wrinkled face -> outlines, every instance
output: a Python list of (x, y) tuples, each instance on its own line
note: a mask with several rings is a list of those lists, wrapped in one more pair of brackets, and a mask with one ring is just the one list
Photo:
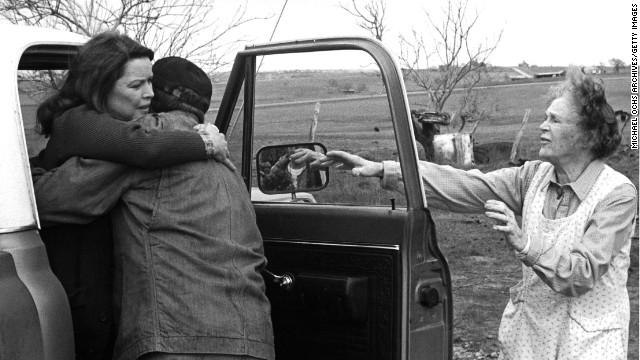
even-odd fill
[(554, 100), (546, 111), (546, 119), (539, 127), (542, 132), (541, 137), (541, 147), (539, 153), (540, 158), (557, 166), (561, 166), (574, 160), (580, 153), (588, 150), (582, 129), (577, 126), (580, 118), (575, 110), (569, 97), (566, 95), (562, 97)]
[(152, 76), (152, 66), (151, 61), (147, 58), (137, 58), (129, 61), (125, 66), (125, 70), (123, 76), (117, 80), (113, 88), (107, 97), (106, 106), (106, 111), (111, 115), (117, 119), (125, 121), (133, 120), (145, 115), (149, 112), (149, 105), (153, 94), (151, 82)]

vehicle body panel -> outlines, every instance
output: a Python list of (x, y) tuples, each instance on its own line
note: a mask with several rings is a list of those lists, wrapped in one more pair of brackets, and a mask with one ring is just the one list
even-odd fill
[[(3, 55), (0, 60), (0, 96), (7, 106), (0, 107), (0, 141), (4, 149), (0, 154), (0, 184), (10, 184), (10, 186), (0, 186), (0, 198), (3, 204), (0, 208), (0, 232), (11, 232), (26, 228), (33, 229), (37, 228), (38, 222), (35, 200), (32, 189), (27, 150), (22, 120), (18, 90), (16, 82), (19, 63), (25, 50), (30, 47), (53, 45), (49, 48), (52, 52), (56, 49), (66, 49), (66, 45), (77, 46), (85, 42), (86, 38), (80, 35), (62, 31), (28, 27), (8, 26), (0, 26), (0, 31), (5, 35), (3, 41)], [(33, 54), (34, 63), (37, 63), (38, 54)]]
[[(0, 26), (0, 30), (5, 36), (3, 40), (3, 55), (0, 59), (0, 95), (5, 104), (0, 109), (0, 143), (3, 147), (0, 153), (0, 244), (0, 251), (11, 256), (3, 261), (8, 263), (13, 262), (19, 279), (28, 290), (30, 298), (16, 297), (13, 301), (32, 302), (36, 307), (39, 321), (38, 329), (41, 333), (39, 340), (24, 332), (33, 330), (30, 326), (0, 329), (3, 341), (10, 343), (21, 343), (33, 350), (41, 346), (43, 359), (63, 360), (72, 358), (74, 349), (70, 311), (67, 298), (63, 288), (51, 271), (44, 246), (37, 231), (39, 224), (33, 189), (18, 89), (18, 69), (30, 70), (67, 68), (69, 59), (77, 47), (86, 41), (85, 37), (67, 32), (36, 28), (12, 26)], [(0, 358), (21, 358), (16, 354), (3, 353), (13, 348), (0, 343)], [(19, 296), (20, 292), (9, 296)]]

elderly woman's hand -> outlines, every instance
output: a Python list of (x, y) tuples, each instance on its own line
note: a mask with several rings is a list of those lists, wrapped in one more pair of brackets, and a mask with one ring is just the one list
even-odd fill
[(273, 172), (279, 170), (283, 170), (287, 168), (289, 161), (289, 155), (287, 154), (283, 154), (278, 160), (271, 168), (271, 172)]
[(237, 169), (236, 168), (229, 158), (229, 153), (226, 140), (224, 134), (220, 133), (218, 129), (215, 125), (208, 123), (204, 124), (199, 124), (193, 127), (202, 137), (206, 144), (208, 141), (211, 147), (208, 146), (207, 152), (209, 156), (214, 158), (217, 161), (223, 164), (233, 171)]
[(358, 156), (342, 151), (330, 151), (323, 157), (319, 159), (319, 166), (325, 168), (331, 166), (335, 166), (337, 169), (351, 171), (352, 176), (377, 177), (382, 177), (383, 173), (383, 163), (370, 161)]
[(523, 234), (517, 223), (514, 213), (502, 202), (495, 200), (488, 200), (485, 204), (485, 209), (488, 210), (485, 215), (492, 219), (496, 220), (497, 224), (493, 226), (493, 229), (502, 232), (505, 236), (507, 242), (511, 247), (517, 251), (521, 251), (525, 248), (527, 241), (523, 236)]
[(297, 148), (294, 152), (290, 157), (291, 162), (299, 166), (302, 166), (308, 164), (311, 170), (316, 170), (321, 168), (321, 164), (319, 160), (324, 156), (324, 154), (309, 149), (303, 148)]

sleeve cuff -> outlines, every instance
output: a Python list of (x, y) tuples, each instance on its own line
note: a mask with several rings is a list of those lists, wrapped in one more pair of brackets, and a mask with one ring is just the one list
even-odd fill
[(200, 135), (205, 145), (205, 149), (207, 158), (212, 158), (214, 155), (215, 150), (213, 142), (211, 138), (210, 138), (205, 134), (200, 133)]
[(527, 241), (525, 247), (520, 251), (516, 251), (516, 254), (519, 254), (525, 256), (528, 254), (530, 248), (531, 242), (530, 235), (527, 234)]
[(532, 241), (530, 235), (527, 235), (527, 244), (523, 250), (519, 252), (516, 252), (516, 257), (525, 265), (530, 267), (536, 264), (542, 254), (543, 250), (543, 245), (541, 241)]
[(402, 177), (400, 165), (398, 162), (390, 161), (382, 161), (383, 167), (383, 174), (381, 180), (381, 187), (388, 190), (395, 190), (402, 181)]

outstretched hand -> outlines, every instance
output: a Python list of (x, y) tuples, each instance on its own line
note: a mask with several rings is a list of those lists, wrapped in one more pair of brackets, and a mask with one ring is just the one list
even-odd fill
[(218, 129), (215, 125), (208, 123), (204, 124), (200, 124), (196, 125), (193, 129), (197, 131), (200, 135), (204, 137), (212, 143), (213, 147), (213, 152), (212, 157), (217, 161), (223, 164), (233, 171), (237, 170), (236, 168), (229, 158), (229, 153), (226, 140), (224, 134), (220, 133)]
[(325, 168), (330, 166), (334, 166), (339, 170), (343, 170), (350, 171), (353, 176), (374, 177), (382, 177), (383, 173), (383, 163), (370, 161), (358, 156), (342, 151), (329, 151), (326, 155), (318, 160), (319, 166)]
[(299, 166), (303, 166), (308, 164), (311, 170), (316, 170), (322, 168), (321, 164), (319, 160), (325, 155), (323, 154), (309, 149), (303, 148), (295, 149), (294, 153), (290, 155), (290, 159), (295, 165)]
[(485, 215), (492, 219), (496, 220), (497, 224), (493, 226), (493, 229), (503, 233), (508, 244), (517, 251), (522, 251), (526, 245), (526, 241), (520, 228), (517, 223), (514, 213), (502, 202), (495, 200), (488, 200), (485, 204), (485, 209), (488, 210)]

